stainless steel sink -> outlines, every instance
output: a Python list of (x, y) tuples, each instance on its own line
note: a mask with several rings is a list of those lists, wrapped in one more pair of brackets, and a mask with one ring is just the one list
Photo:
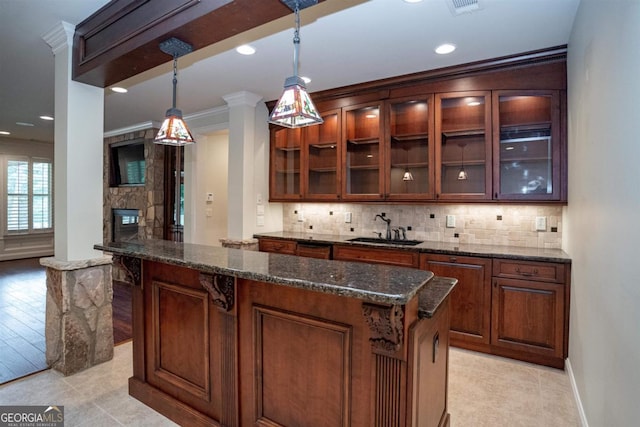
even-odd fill
[(414, 246), (424, 242), (423, 241), (413, 240), (388, 240), (379, 238), (363, 237), (359, 237), (350, 239), (346, 241), (353, 242), (371, 243), (380, 244), (393, 245)]

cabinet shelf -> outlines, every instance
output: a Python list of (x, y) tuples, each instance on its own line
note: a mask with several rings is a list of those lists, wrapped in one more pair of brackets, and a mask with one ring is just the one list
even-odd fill
[[(465, 158), (464, 165), (465, 166), (473, 166), (482, 165), (482, 166), (486, 165), (486, 161), (484, 160), (466, 160)], [(453, 167), (458, 167), (463, 165), (464, 164), (460, 161), (455, 160), (457, 161), (442, 161), (441, 164), (442, 166)]]
[(348, 169), (355, 170), (376, 170), (380, 169), (380, 166), (378, 165), (350, 165), (349, 164)]
[(379, 143), (379, 139), (378, 137), (374, 137), (372, 138), (356, 138), (348, 139), (347, 142), (351, 144), (358, 145), (373, 144), (377, 144)]
[(309, 144), (311, 148), (312, 147), (318, 149), (334, 149), (338, 146), (336, 141), (330, 141), (328, 142), (321, 142)]
[(426, 139), (428, 139), (428, 134), (426, 133), (419, 133), (415, 134), (405, 134), (391, 135), (391, 137), (392, 141), (403, 142), (411, 142), (418, 141)]
[(280, 169), (275, 171), (277, 172), (275, 173), (284, 174), (299, 174), (301, 170), (297, 169)]
[(473, 137), (484, 136), (485, 132), (485, 129), (463, 129), (465, 130), (447, 131), (442, 131), (443, 140), (464, 138)]
[(334, 173), (338, 170), (337, 169), (336, 167), (309, 167), (309, 171), (311, 172), (324, 173)]
[(396, 162), (391, 164), (392, 169), (393, 168), (415, 168), (428, 167), (428, 162)]
[(276, 150), (287, 152), (298, 151), (300, 151), (300, 147), (276, 147)]
[(515, 161), (520, 162), (525, 162), (529, 163), (536, 162), (548, 162), (552, 160), (551, 157), (514, 157), (512, 158), (502, 158), (500, 159), (500, 163), (511, 163)]

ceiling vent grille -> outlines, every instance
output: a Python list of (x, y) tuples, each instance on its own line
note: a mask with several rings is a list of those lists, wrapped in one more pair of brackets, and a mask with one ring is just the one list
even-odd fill
[(480, 0), (446, 0), (450, 10), (453, 15), (460, 15), (466, 13), (470, 13), (481, 9)]

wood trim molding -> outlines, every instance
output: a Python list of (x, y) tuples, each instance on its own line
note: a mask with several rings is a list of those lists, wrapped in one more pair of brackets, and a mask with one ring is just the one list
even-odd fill
[(404, 314), (404, 307), (396, 305), (392, 306), (385, 306), (367, 303), (363, 303), (362, 308), (365, 319), (370, 329), (371, 335), (370, 340), (374, 352), (380, 352), (384, 354), (394, 353), (401, 349), (403, 344)]
[(235, 297), (235, 279), (230, 276), (200, 273), (199, 278), (200, 283), (210, 294), (214, 304), (223, 311), (227, 312), (233, 309)]

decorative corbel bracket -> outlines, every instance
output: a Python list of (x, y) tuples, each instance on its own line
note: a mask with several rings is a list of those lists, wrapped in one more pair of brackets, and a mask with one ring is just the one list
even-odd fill
[(121, 266), (126, 273), (130, 283), (135, 286), (141, 286), (141, 260), (137, 258), (120, 255), (113, 254), (112, 257), (113, 262), (118, 265)]
[(396, 352), (402, 347), (403, 341), (404, 307), (395, 305), (391, 306), (386, 306), (367, 303), (363, 303), (362, 308), (363, 314), (370, 329), (371, 335), (370, 340), (373, 350), (385, 353)]
[(200, 273), (199, 279), (200, 283), (210, 294), (215, 305), (224, 311), (228, 311), (232, 310), (234, 304), (235, 286), (235, 279), (230, 276)]

